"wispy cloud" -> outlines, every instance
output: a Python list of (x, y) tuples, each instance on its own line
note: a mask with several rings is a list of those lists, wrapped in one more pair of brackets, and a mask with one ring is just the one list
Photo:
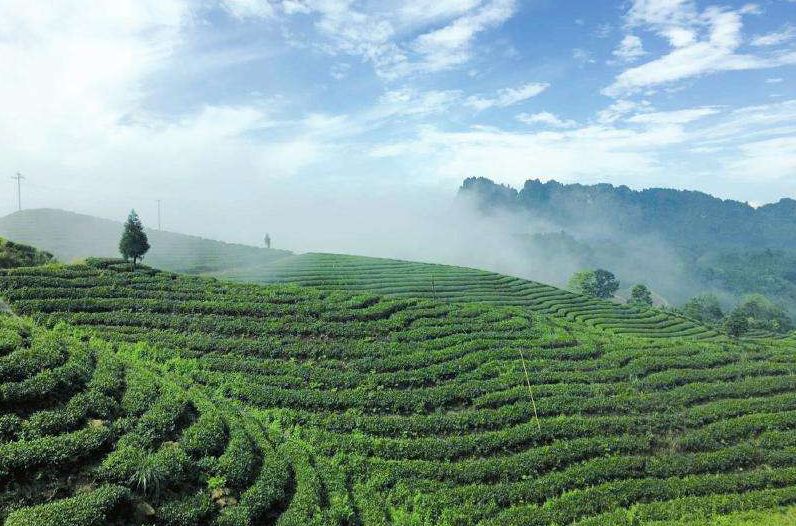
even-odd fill
[[(625, 70), (617, 76), (614, 82), (603, 90), (603, 94), (615, 97), (645, 89), (722, 71), (762, 69), (796, 63), (796, 50), (778, 50), (765, 54), (755, 54), (739, 52), (744, 41), (742, 33), (742, 17), (757, 12), (757, 8), (750, 4), (735, 11), (713, 6), (699, 13), (694, 2), (687, 0), (635, 0), (627, 16), (628, 26), (649, 30), (668, 40), (671, 49), (667, 54), (641, 65)], [(769, 40), (775, 40), (783, 36), (770, 36)]]
[(620, 43), (618, 47), (613, 51), (613, 55), (622, 61), (629, 62), (633, 61), (645, 55), (646, 53), (643, 48), (642, 41), (638, 36), (632, 35), (626, 35)]
[(684, 124), (696, 121), (705, 117), (719, 113), (717, 108), (704, 107), (698, 108), (678, 110), (662, 112), (653, 112), (638, 114), (627, 119), (627, 122), (638, 124)]
[(552, 113), (548, 112), (541, 112), (532, 114), (526, 113), (522, 113), (516, 116), (517, 120), (525, 124), (532, 125), (536, 125), (540, 124), (549, 126), (555, 128), (573, 128), (577, 126), (577, 122), (573, 120), (563, 119)]
[(758, 35), (751, 40), (751, 44), (754, 46), (763, 47), (774, 46), (786, 43), (796, 38), (796, 27), (791, 25), (787, 25), (779, 31), (762, 35)]
[(266, 0), (224, 0), (224, 5), (233, 16), (266, 18), (299, 16), (311, 16), (315, 18), (314, 28), (323, 40), (317, 47), (331, 54), (346, 54), (359, 57), (371, 63), (380, 76), (390, 79), (395, 79), (415, 74), (442, 71), (469, 62), (476, 52), (474, 44), (479, 35), (502, 24), (514, 15), (517, 9), (517, 0), (442, 0), (430, 3), (416, 0), (400, 3), (369, 3), (350, 0), (284, 0), (280, 3)]
[(481, 111), (492, 108), (503, 108), (511, 106), (537, 96), (549, 88), (549, 84), (545, 83), (533, 82), (514, 88), (505, 88), (498, 90), (495, 96), (490, 97), (482, 96), (469, 96), (465, 102), (466, 105), (478, 111)]

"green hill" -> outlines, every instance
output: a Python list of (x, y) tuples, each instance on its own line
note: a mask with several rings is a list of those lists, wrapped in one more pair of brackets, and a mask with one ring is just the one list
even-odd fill
[(22, 318), (0, 315), (0, 515), (7, 525), (193, 524), (360, 525), (413, 524), (548, 525), (729, 524), (746, 520), (784, 520), (785, 512), (765, 512), (796, 501), (796, 358), (791, 341), (730, 342), (637, 338), (613, 334), (519, 307), (436, 300), (437, 278), (428, 299), (278, 285), (238, 284), (144, 269), (132, 274), (127, 265), (93, 261), (83, 265), (0, 270), (0, 294)]
[[(659, 310), (635, 308), (590, 298), (538, 283), (495, 273), (460, 267), (355, 256), (315, 253), (295, 255), (288, 252), (213, 241), (191, 236), (148, 230), (152, 248), (146, 257), (147, 264), (172, 271), (206, 275), (257, 283), (295, 283), (327, 290), (345, 290), (375, 293), (399, 297), (423, 297), (453, 302), (485, 302), (497, 305), (520, 306), (542, 313), (582, 322), (620, 334), (631, 334), (654, 337), (716, 338), (716, 332), (683, 317)], [(29, 210), (0, 218), (0, 232), (51, 251), (64, 262), (91, 256), (115, 256), (122, 225), (112, 221), (56, 210)]]
[(374, 293), (398, 297), (424, 297), (449, 302), (483, 302), (496, 305), (525, 307), (535, 312), (585, 323), (616, 333), (652, 337), (714, 338), (718, 336), (715, 331), (681, 316), (655, 309), (644, 309), (591, 298), (539, 283), (485, 271), (459, 267), (357, 256), (311, 253), (281, 259), (264, 266), (237, 269), (219, 274), (223, 277), (240, 281), (267, 283), (287, 282), (329, 290), (344, 290)]
[[(123, 228), (121, 223), (91, 216), (53, 209), (34, 209), (21, 211), (0, 218), (0, 235), (17, 242), (32, 245), (52, 253), (61, 261), (69, 262), (90, 257), (119, 257), (118, 244)], [(252, 266), (288, 256), (290, 252), (229, 243), (169, 232), (146, 229), (152, 247), (145, 257), (145, 261), (152, 266), (178, 272), (197, 273), (211, 273), (232, 269), (238, 266)]]
[(53, 255), (47, 252), (44, 252), (32, 247), (9, 241), (0, 237), (0, 269), (28, 266), (35, 266), (55, 262)]

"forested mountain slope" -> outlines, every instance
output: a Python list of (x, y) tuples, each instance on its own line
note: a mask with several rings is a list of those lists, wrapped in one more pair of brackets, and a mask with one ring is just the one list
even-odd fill
[(796, 317), (796, 200), (783, 198), (779, 202), (758, 207), (732, 200), (724, 200), (699, 192), (656, 188), (637, 191), (624, 186), (567, 184), (528, 180), (520, 191), (480, 177), (464, 180), (458, 196), (463, 203), (472, 204), (486, 217), (509, 214), (515, 219), (508, 223), (529, 263), (544, 257), (557, 262), (561, 275), (546, 276), (545, 281), (561, 284), (566, 282), (567, 274), (579, 268), (602, 267), (614, 271), (627, 285), (643, 281), (672, 303), (681, 304), (694, 295), (705, 292), (716, 293), (728, 308), (745, 294), (762, 293), (784, 306)]
[(611, 235), (623, 233), (636, 235), (655, 234), (679, 247), (703, 250), (736, 249), (796, 249), (796, 200), (787, 198), (756, 208), (746, 203), (730, 200), (723, 200), (701, 192), (659, 188), (636, 191), (625, 186), (564, 184), (552, 180), (544, 183), (538, 180), (528, 180), (520, 190), (497, 184), (485, 178), (471, 178), (464, 181), (459, 194), (475, 198), (482, 210), (512, 209), (525, 211), (536, 217), (576, 230), (607, 226)]
[(773, 509), (796, 500), (796, 364), (792, 345), (777, 341), (717, 343), (619, 336), (517, 307), (314, 289), (290, 285), (245, 285), (143, 269), (131, 274), (128, 265), (94, 261), (86, 265), (0, 270), (0, 293), (24, 319), (0, 315), (0, 515), (9, 526), (87, 526), (104, 524), (337, 525), (436, 524), (527, 525), (627, 525), (666, 521), (706, 525), (716, 514)]

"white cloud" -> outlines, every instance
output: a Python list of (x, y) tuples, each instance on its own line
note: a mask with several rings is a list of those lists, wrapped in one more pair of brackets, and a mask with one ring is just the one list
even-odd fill
[(742, 144), (739, 148), (740, 155), (727, 164), (727, 170), (730, 177), (743, 180), (752, 181), (756, 183), (776, 181), (791, 177), (796, 173), (796, 136), (780, 137)]
[(502, 108), (514, 105), (536, 96), (540, 94), (550, 87), (548, 83), (529, 83), (515, 88), (509, 88), (499, 89), (495, 97), (472, 96), (467, 98), (465, 102), (466, 105), (478, 111), (482, 111), (493, 107)]
[(646, 54), (643, 48), (642, 41), (638, 36), (632, 35), (626, 35), (620, 43), (620, 45), (613, 51), (613, 55), (623, 61), (629, 62), (637, 59)]
[(420, 35), (412, 45), (412, 49), (422, 56), (421, 63), (423, 69), (434, 71), (448, 68), (468, 61), (472, 52), (472, 45), (477, 35), (486, 30), (500, 25), (511, 17), (516, 12), (516, 0), (491, 0), (484, 5), (472, 12), (458, 18), (448, 25), (442, 28)]
[(787, 24), (784, 28), (777, 32), (756, 36), (750, 41), (753, 46), (763, 47), (780, 45), (796, 38), (796, 27)]
[(351, 68), (350, 64), (346, 63), (335, 63), (330, 69), (330, 75), (336, 80), (342, 80), (346, 78)]
[(737, 10), (728, 10), (716, 7), (709, 7), (699, 14), (693, 2), (686, 0), (636, 0), (627, 15), (628, 26), (646, 28), (669, 40), (672, 50), (659, 58), (624, 71), (616, 77), (614, 82), (603, 90), (603, 94), (616, 97), (652, 87), (723, 71), (771, 68), (796, 63), (796, 50), (787, 50), (759, 55), (738, 52), (743, 42), (742, 29), (742, 16), (756, 11), (750, 5)]
[[(293, 124), (286, 132), (274, 126), (269, 106), (253, 100), (239, 106), (212, 105), (196, 108), (181, 116), (153, 114), (148, 108), (146, 87), (173, 63), (185, 37), (184, 31), (192, 22), (190, 4), (179, 0), (116, 0), (112, 2), (77, 0), (52, 3), (49, 10), (25, 1), (0, 2), (0, 62), (14, 75), (6, 75), (0, 85), (0, 172), (25, 172), (29, 185), (39, 185), (37, 192), (29, 192), (29, 204), (51, 184), (80, 190), (53, 194), (38, 206), (113, 208), (118, 212), (120, 200), (129, 207), (129, 194), (148, 194), (152, 199), (166, 195), (198, 197), (234, 191), (213, 186), (231, 173), (242, 182), (292, 175), (321, 159), (336, 146), (309, 122)], [(132, 183), (138, 190), (129, 192)]]
[(636, 101), (621, 99), (611, 104), (608, 108), (601, 110), (597, 112), (597, 122), (604, 124), (611, 124), (624, 117), (628, 114), (634, 112), (642, 112), (653, 111), (649, 101)]
[(593, 57), (593, 54), (587, 50), (579, 48), (575, 48), (572, 52), (572, 58), (578, 62), (582, 64), (592, 64), (597, 62)]
[(781, 77), (775, 77), (773, 78), (767, 78), (765, 81), (765, 83), (772, 84), (780, 83), (784, 81), (785, 80)]
[(275, 9), (269, 0), (222, 0), (223, 7), (230, 12), (234, 16), (240, 18), (260, 18), (275, 16)]
[[(517, 185), (532, 177), (574, 182), (632, 182), (637, 186), (671, 186), (674, 179), (687, 186), (697, 174), (711, 176), (706, 186), (719, 193), (739, 181), (777, 181), (783, 185), (793, 176), (796, 159), (796, 125), (796, 100), (781, 103), (722, 111), (706, 107), (641, 114), (637, 112), (651, 109), (648, 104), (625, 101), (611, 109), (613, 124), (590, 125), (554, 130), (508, 131), (493, 127), (472, 127), (468, 130), (454, 132), (444, 131), (434, 126), (421, 126), (413, 139), (379, 143), (368, 152), (376, 159), (391, 158), (416, 167), (419, 174), (453, 182), (468, 176), (485, 176), (501, 182)], [(525, 116), (532, 124), (561, 121), (556, 116), (543, 113)]]
[(461, 98), (461, 92), (454, 90), (441, 90), (419, 91), (409, 86), (404, 88), (388, 91), (381, 96), (376, 106), (366, 114), (370, 116), (367, 120), (380, 119), (387, 119), (392, 117), (437, 114), (447, 110), (455, 103), (459, 102)]
[(627, 119), (627, 122), (638, 124), (653, 124), (657, 125), (664, 124), (687, 124), (711, 115), (719, 113), (718, 109), (707, 107), (697, 108), (671, 111), (661, 112), (654, 112), (638, 114)]
[(516, 116), (517, 120), (525, 124), (531, 125), (542, 124), (557, 128), (573, 128), (577, 126), (577, 124), (574, 120), (562, 119), (553, 113), (545, 112), (533, 113), (535, 114), (523, 113)]
[(687, 25), (691, 23), (696, 16), (697, 12), (693, 0), (634, 0), (630, 9), (627, 15), (628, 24), (636, 26), (647, 25), (653, 26), (659, 28)]
[(466, 14), (481, 5), (482, 0), (435, 0), (433, 3), (426, 0), (405, 0), (402, 4), (398, 11), (398, 14), (405, 24), (414, 25), (420, 23), (429, 23), (441, 20), (446, 20)]
[[(405, 2), (357, 2), (353, 0), (284, 0), (279, 4), (263, 0), (223, 0), (227, 10), (235, 16), (269, 18), (276, 16), (310, 15), (315, 17), (314, 28), (323, 39), (322, 43), (312, 42), (316, 47), (331, 54), (342, 53), (359, 57), (371, 63), (380, 76), (393, 79), (419, 73), (445, 70), (469, 62), (475, 53), (474, 43), (479, 34), (499, 26), (516, 13), (517, 0), (442, 0), (431, 2), (412, 0)], [(305, 39), (301, 39), (301, 45), (305, 45)]]

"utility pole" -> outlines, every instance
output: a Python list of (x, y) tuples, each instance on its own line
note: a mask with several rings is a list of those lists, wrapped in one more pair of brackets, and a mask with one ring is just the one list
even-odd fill
[(157, 210), (157, 214), (158, 230), (162, 230), (161, 225), (161, 201), (159, 198), (157, 201), (157, 206), (158, 206)]
[(15, 179), (17, 182), (18, 209), (20, 211), (22, 210), (21, 197), (21, 180), (25, 179), (24, 175), (23, 177), (18, 171), (16, 175), (11, 177), (11, 179)]

